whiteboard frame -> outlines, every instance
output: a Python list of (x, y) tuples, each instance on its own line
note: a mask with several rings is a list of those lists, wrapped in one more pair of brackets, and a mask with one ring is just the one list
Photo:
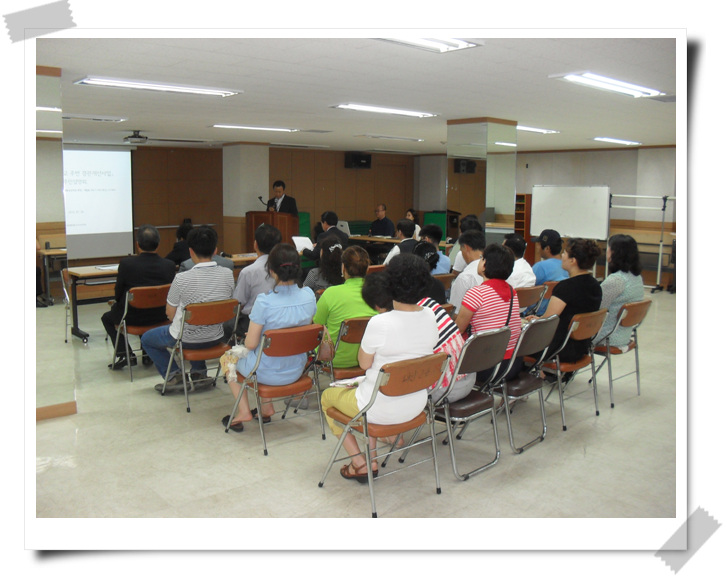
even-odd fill
[(576, 237), (599, 240), (609, 239), (610, 223), (610, 206), (611, 200), (610, 187), (605, 185), (577, 186), (533, 185), (532, 193), (530, 235), (537, 238), (543, 229), (554, 229), (564, 238)]

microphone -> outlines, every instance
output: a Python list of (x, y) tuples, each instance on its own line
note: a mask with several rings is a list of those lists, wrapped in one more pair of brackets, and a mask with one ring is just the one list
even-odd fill
[(261, 203), (267, 207), (267, 203), (263, 200), (262, 196), (258, 196), (258, 198), (261, 202)]

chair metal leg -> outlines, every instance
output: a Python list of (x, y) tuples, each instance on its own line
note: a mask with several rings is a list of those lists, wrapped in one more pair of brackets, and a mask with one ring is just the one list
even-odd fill
[(594, 401), (595, 405), (596, 412), (596, 416), (600, 415), (598, 404), (597, 381), (595, 370), (595, 362), (592, 354), (591, 356), (591, 366), (592, 370), (593, 388)]
[(427, 421), (430, 427), (430, 436), (432, 449), (436, 486), (436, 493), (441, 495), (441, 488), (436, 448), (436, 436), (434, 420), (434, 410), (430, 403), (429, 409), (427, 415)]
[(335, 461), (342, 446), (344, 438), (346, 437), (350, 430), (346, 425), (343, 432), (339, 438), (331, 456), (321, 479), (318, 484), (319, 487), (323, 487), (326, 478), (331, 470), (332, 466)]
[(161, 395), (164, 396), (169, 377), (170, 372), (174, 357), (175, 349), (169, 347), (168, 351), (170, 355), (166, 372), (165, 374), (163, 386), (161, 391)]
[(503, 392), (502, 394), (505, 398), (504, 404), (505, 410), (505, 415), (508, 428), (508, 432), (511, 449), (517, 454), (521, 454), (532, 446), (543, 441), (546, 435), (547, 431), (545, 409), (545, 403), (542, 388), (538, 389), (539, 401), (541, 413), (542, 432), (541, 435), (519, 448), (515, 446), (511, 418), (511, 414), (509, 396), (508, 398), (506, 387), (503, 387)]
[(374, 489), (374, 481), (370, 447), (369, 442), (369, 437), (368, 424), (365, 419), (363, 422), (364, 446), (364, 452), (367, 469), (367, 475), (370, 498), (371, 502), (372, 518), (377, 518)]
[(633, 334), (634, 346), (635, 364), (636, 368), (637, 388), (637, 396), (640, 396), (640, 372), (638, 352), (638, 343), (636, 330), (635, 328)]
[(564, 386), (562, 383), (562, 379), (560, 370), (558, 367), (557, 374), (557, 384), (559, 396), (562, 422), (562, 427), (563, 431), (567, 431), (567, 427), (565, 422), (564, 401)]
[[(182, 379), (185, 396), (186, 404), (186, 409), (189, 414), (191, 412), (189, 400), (189, 389), (187, 383), (187, 377), (186, 379), (187, 374), (185, 369), (185, 365), (183, 356), (180, 352), (179, 362), (179, 366), (181, 370), (182, 375)], [(191, 375), (190, 378), (191, 381)]]

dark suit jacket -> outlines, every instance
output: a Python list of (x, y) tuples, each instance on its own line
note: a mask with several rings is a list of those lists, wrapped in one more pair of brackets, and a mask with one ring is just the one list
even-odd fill
[(303, 256), (312, 260), (318, 261), (320, 257), (321, 247), (321, 242), (333, 237), (337, 238), (341, 243), (343, 250), (347, 248), (349, 243), (348, 236), (346, 233), (337, 228), (337, 226), (333, 226), (326, 231), (319, 235), (313, 250), (304, 249), (302, 252)]
[[(119, 323), (123, 314), (127, 291), (133, 287), (162, 285), (171, 283), (176, 273), (176, 268), (173, 261), (160, 257), (157, 253), (141, 252), (140, 254), (123, 258), (119, 264), (115, 290), (116, 303), (112, 307), (112, 314), (117, 316)], [(130, 307), (127, 317), (128, 322), (135, 325), (151, 324), (166, 320), (165, 308), (138, 310)]]
[[(296, 218), (298, 215), (297, 203), (294, 198), (285, 195), (282, 199), (280, 208), (279, 213), (288, 213), (294, 215)], [(268, 209), (276, 207), (276, 201), (274, 197), (268, 201), (267, 206)]]

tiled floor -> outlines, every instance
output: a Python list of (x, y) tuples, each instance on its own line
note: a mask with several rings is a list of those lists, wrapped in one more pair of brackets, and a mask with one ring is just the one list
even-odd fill
[[(335, 443), (331, 435), (322, 441), (316, 415), (285, 422), (274, 420), (268, 433), (269, 456), (264, 457), (257, 427), (252, 423), (243, 433), (225, 433), (220, 421), (234, 403), (227, 386), (220, 380), (215, 390), (191, 394), (191, 413), (185, 413), (183, 396), (161, 396), (153, 388), (160, 380), (152, 367), (135, 366), (133, 384), (125, 371), (108, 371), (111, 345), (105, 341), (100, 319), (106, 305), (81, 306), (81, 327), (91, 333), (88, 345), (73, 337), (65, 344), (63, 304), (37, 310), (38, 363), (36, 377), (39, 404), (57, 403), (63, 389), (77, 400), (77, 415), (41, 421), (36, 425), (36, 513), (38, 518), (369, 518), (370, 510), (367, 486), (343, 480), (334, 470), (321, 489), (317, 485)], [(595, 417), (592, 393), (587, 390), (566, 400), (567, 432), (562, 432), (557, 392), (546, 403), (548, 430), (546, 440), (520, 455), (513, 454), (508, 443), (505, 417), (497, 418), (502, 454), (498, 465), (466, 482), (455, 480), (446, 446), (439, 444), (442, 493), (436, 496), (431, 464), (421, 465), (396, 476), (378, 480), (375, 488), (379, 518), (675, 518), (681, 498), (677, 497), (676, 368), (676, 297), (665, 292), (648, 295), (655, 302), (640, 333), (642, 380), (642, 395), (636, 397), (635, 376), (616, 382), (616, 407), (609, 408), (606, 369), (599, 376), (601, 416)], [(460, 445), (458, 459), (464, 469), (483, 462), (493, 448), (489, 421), (472, 424)], [(532, 397), (512, 414), (518, 441), (533, 437), (539, 427), (537, 400)], [(631, 355), (614, 358), (615, 369), (633, 364)], [(578, 377), (570, 389), (574, 394), (587, 387), (586, 378)]]

